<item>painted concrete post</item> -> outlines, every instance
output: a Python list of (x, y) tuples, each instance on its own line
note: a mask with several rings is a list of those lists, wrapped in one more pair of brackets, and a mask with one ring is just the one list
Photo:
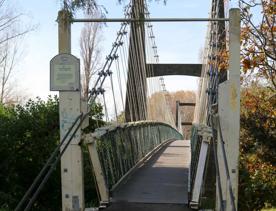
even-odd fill
[[(223, 143), (218, 134), (218, 141), (217, 152), (219, 163), (219, 167), (221, 179), (223, 199), (225, 202), (225, 206), (226, 210), (232, 210), (229, 188), (229, 182), (227, 179), (221, 144), (224, 144), (227, 158), (230, 176), (230, 179), (235, 199), (236, 208), (237, 208), (238, 194), (238, 183), (239, 149), (240, 120), (240, 11), (237, 7), (229, 10), (229, 14), (229, 65), (228, 80), (219, 85), (218, 110), (223, 139), (225, 143)], [(220, 210), (220, 205), (217, 200), (217, 210)]]
[[(63, 155), (61, 159), (61, 166), (62, 200), (62, 211), (80, 211), (84, 210), (84, 199), (83, 178), (82, 155), (81, 148), (79, 144), (81, 136), (81, 131), (79, 129), (67, 149)], [(81, 94), (79, 90), (74, 91), (59, 91), (59, 104), (60, 126), (60, 139), (62, 140), (69, 128), (80, 113), (81, 109), (81, 102), (80, 104)], [(68, 11), (60, 10), (58, 16), (58, 29), (59, 53), (71, 53), (71, 30), (70, 15)]]

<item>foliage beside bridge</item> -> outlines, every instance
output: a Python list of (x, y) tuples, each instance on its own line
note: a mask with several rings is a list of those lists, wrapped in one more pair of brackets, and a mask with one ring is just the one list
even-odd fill
[(241, 143), (240, 172), (239, 195), (239, 210), (259, 210), (267, 206), (276, 207), (276, 131), (276, 97), (275, 92), (259, 85), (253, 85), (249, 88), (247, 88), (242, 92), (241, 121)]
[[(24, 105), (19, 105), (11, 107), (0, 105), (0, 138), (1, 142), (0, 149), (0, 210), (3, 211), (13, 210), (25, 192), (29, 187), (40, 170), (48, 158), (59, 142), (59, 121), (58, 106), (59, 102), (57, 96), (44, 101), (38, 98), (35, 100), (30, 100)], [(61, 199), (60, 166), (58, 166), (40, 195), (32, 210), (44, 211), (49, 210), (59, 210), (61, 206)], [(96, 203), (97, 197), (93, 179), (91, 176), (91, 166), (89, 166), (89, 158), (87, 150), (85, 148), (84, 151), (85, 190), (87, 203)], [(90, 125), (89, 130), (93, 131), (97, 127), (103, 126), (104, 122), (101, 120), (102, 116), (102, 107), (98, 105), (94, 105), (92, 115), (94, 119), (90, 119)]]
[(242, 14), (241, 52), (241, 63), (242, 67), (241, 71), (243, 90), (241, 94), (241, 143), (240, 148), (241, 152), (240, 163), (239, 204), (239, 210), (259, 210), (267, 206), (276, 207), (276, 109), (276, 76), (276, 68), (275, 11), (275, 1), (271, 0), (239, 0)]
[[(59, 139), (58, 103), (58, 98), (49, 98), (47, 102), (37, 99), (36, 101), (30, 100), (24, 106), (20, 105), (12, 107), (4, 107), (0, 105), (0, 138), (1, 142), (0, 149), (0, 163), (1, 167), (0, 176), (0, 208), (4, 210), (13, 210), (21, 198), (32, 182), (37, 173), (38, 173), (57, 144)], [(60, 172), (58, 169), (51, 178), (40, 197), (35, 206), (36, 210), (56, 210), (56, 208), (60, 206), (60, 189), (55, 187), (60, 187)]]

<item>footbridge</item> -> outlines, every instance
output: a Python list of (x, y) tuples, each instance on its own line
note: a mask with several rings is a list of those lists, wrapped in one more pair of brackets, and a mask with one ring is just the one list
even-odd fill
[[(60, 109), (60, 143), (50, 156), (31, 186), (18, 204), (16, 210), (31, 210), (35, 205), (36, 199), (59, 162), (61, 166), (61, 173), (62, 191), (62, 211), (72, 211), (106, 209), (107, 211), (124, 210), (158, 211), (167, 210), (175, 211), (197, 209), (226, 210), (237, 211), (238, 193), (239, 127), (240, 103), (240, 11), (236, 8), (228, 8), (226, 0), (211, 0), (210, 18), (150, 18), (150, 13), (144, 0), (136, 0), (129, 3), (124, 12), (124, 19), (80, 19), (74, 18), (69, 10), (61, 10), (58, 15), (59, 31), (59, 54), (51, 60), (51, 90), (59, 91)], [(79, 60), (71, 54), (71, 24), (80, 22), (96, 24), (102, 22), (122, 22), (110, 52), (90, 89), (89, 95), (82, 100), (81, 93)], [(203, 21), (208, 22), (203, 60), (201, 64), (160, 64), (153, 29), (154, 22), (182, 22), (185, 28), (185, 22), (195, 22)], [(173, 102), (180, 106), (195, 106), (194, 119), (192, 123), (183, 122), (178, 108), (176, 114), (172, 113), (164, 81), (165, 75), (184, 75), (199, 77), (199, 84), (196, 102)], [(83, 148), (87, 148), (92, 166), (90, 177), (94, 178), (98, 193), (99, 203), (96, 208), (88, 207), (85, 200), (84, 187), (85, 176), (83, 172)], [(97, 125), (98, 118), (93, 113), (93, 105), (99, 103), (103, 106), (105, 117), (104, 126), (91, 130), (91, 124)], [(182, 126), (192, 125), (191, 140), (183, 140)]]

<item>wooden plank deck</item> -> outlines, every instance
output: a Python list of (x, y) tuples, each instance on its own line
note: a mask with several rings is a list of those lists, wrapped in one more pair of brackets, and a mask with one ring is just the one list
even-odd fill
[(161, 149), (147, 161), (144, 165), (137, 169), (133, 175), (113, 193), (111, 206), (107, 210), (111, 211), (112, 210), (163, 210), (189, 210), (186, 205), (188, 202), (188, 171), (190, 160), (190, 142), (187, 140), (176, 140), (168, 144)]

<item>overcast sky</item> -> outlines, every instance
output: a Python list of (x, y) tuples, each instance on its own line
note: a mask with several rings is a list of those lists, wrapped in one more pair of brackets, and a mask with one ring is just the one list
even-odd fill
[[(17, 68), (19, 75), (17, 79), (18, 83), (18, 87), (32, 97), (39, 96), (43, 98), (50, 94), (56, 94), (49, 91), (49, 60), (58, 53), (57, 32), (57, 26), (56, 19), (60, 4), (58, 0), (49, 0), (45, 1), (31, 0), (12, 0), (18, 11), (25, 14), (25, 23), (30, 23), (36, 26), (35, 30), (26, 36), (24, 43), (24, 54)], [(199, 59), (200, 51), (204, 46), (206, 30), (206, 23), (201, 23), (154, 23), (153, 28), (160, 58), (160, 63), (200, 63)], [(168, 0), (167, 4), (157, 3), (151, 0), (150, 7), (151, 17), (158, 17), (162, 18), (171, 17), (187, 17), (191, 18), (196, 17), (207, 17), (210, 9), (210, 1), (204, 0)], [(185, 90), (196, 90), (197, 86), (197, 79), (194, 77), (187, 77), (171, 76), (165, 78), (166, 87), (168, 91)], [(104, 28), (102, 45), (103, 49), (103, 55), (108, 54), (116, 36), (117, 31), (119, 28), (119, 24), (114, 23), (110, 23)], [(123, 17), (123, 5), (118, 4), (115, 0), (99, 0), (99, 4), (104, 5), (108, 11), (107, 18)], [(72, 27), (72, 53), (79, 58), (79, 37), (82, 24), (76, 23)]]

